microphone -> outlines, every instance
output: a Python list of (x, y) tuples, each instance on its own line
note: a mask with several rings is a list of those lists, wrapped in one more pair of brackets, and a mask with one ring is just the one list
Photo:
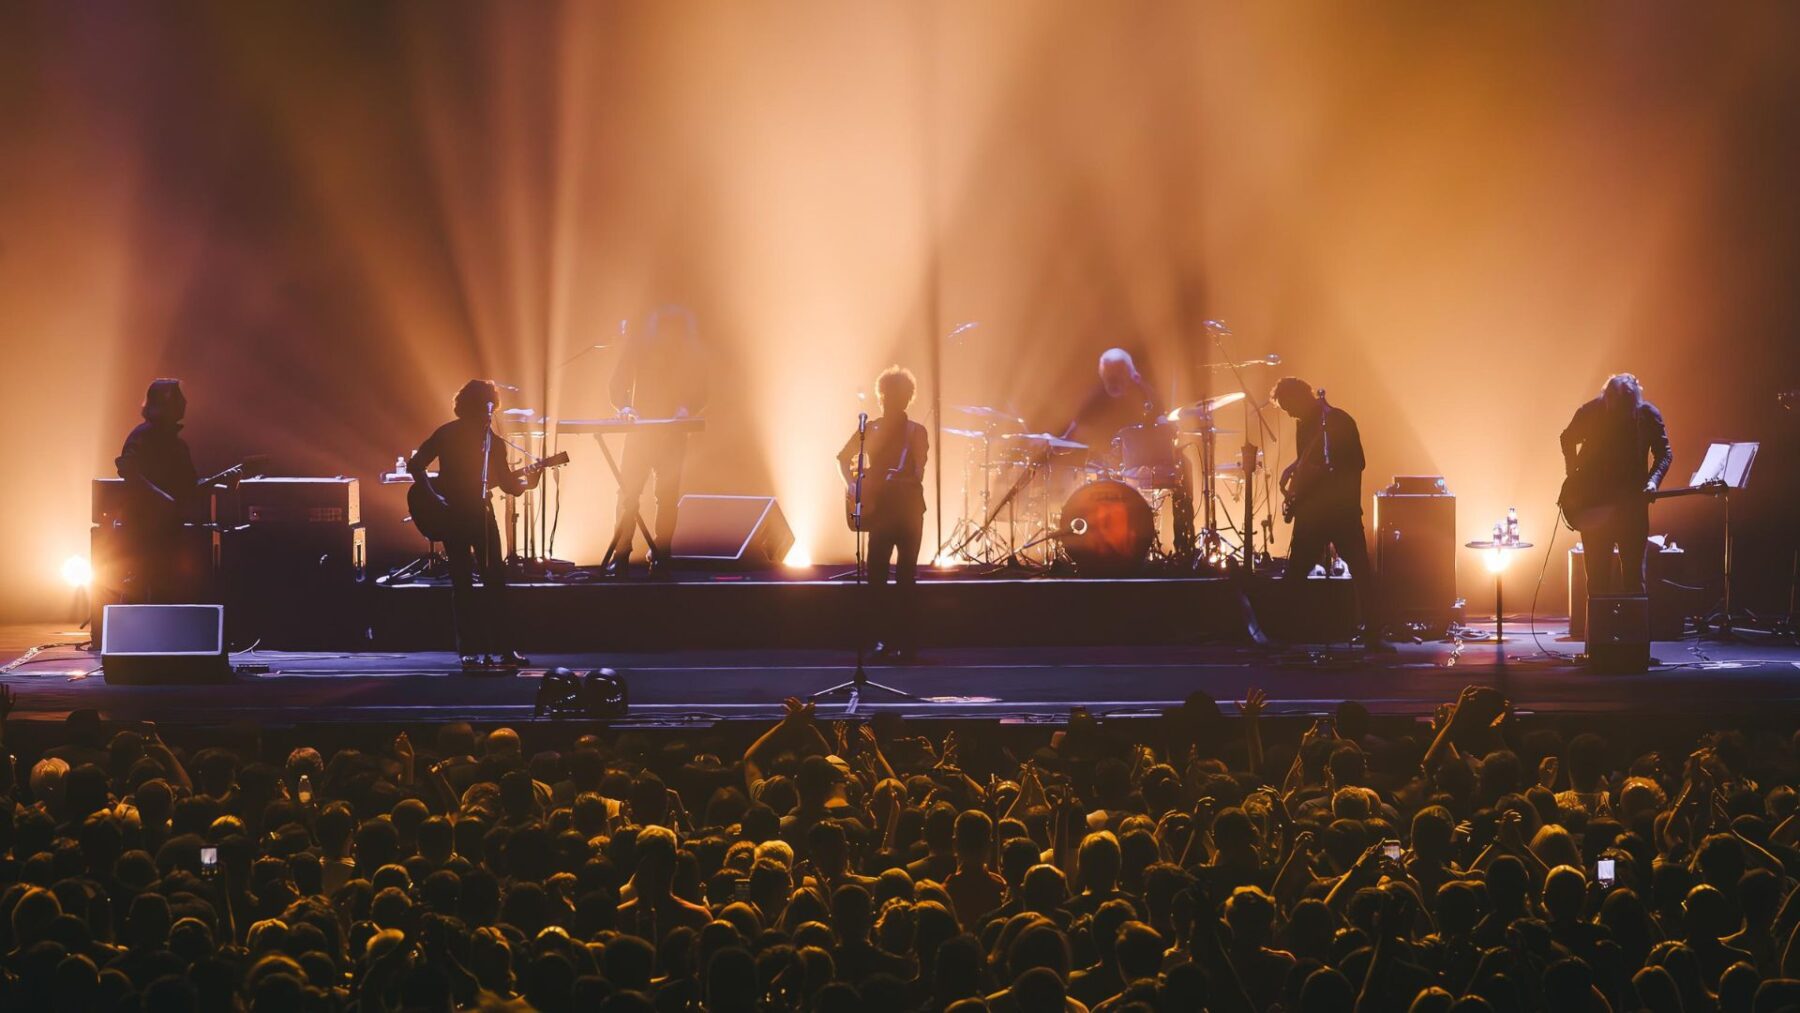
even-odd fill
[(1279, 365), (1281, 362), (1281, 355), (1272, 353), (1264, 357), (1264, 359), (1268, 365)]
[(521, 391), (521, 387), (495, 381), (493, 384), (496, 388), (515, 393)]
[(868, 421), (868, 414), (865, 412), (859, 413), (858, 434), (865, 434)]
[(1234, 332), (1221, 320), (1217, 319), (1209, 319), (1202, 322), (1203, 326), (1206, 330), (1221, 334), (1229, 335)]

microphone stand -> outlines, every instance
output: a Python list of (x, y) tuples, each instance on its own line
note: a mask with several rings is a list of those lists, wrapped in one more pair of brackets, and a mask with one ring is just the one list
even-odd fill
[[(1240, 389), (1244, 393), (1245, 415), (1244, 431), (1245, 442), (1241, 449), (1241, 460), (1244, 485), (1244, 521), (1242, 549), (1242, 565), (1246, 572), (1255, 572), (1255, 528), (1257, 511), (1254, 490), (1256, 472), (1260, 469), (1258, 458), (1260, 449), (1254, 441), (1255, 431), (1260, 430), (1273, 441), (1273, 434), (1268, 433), (1268, 425), (1263, 416), (1263, 404), (1249, 389), (1243, 369), (1246, 365), (1272, 364), (1267, 359), (1242, 362), (1228, 359), (1222, 363), (1213, 363), (1212, 367), (1223, 365), (1230, 369)], [(1221, 353), (1226, 351), (1222, 337), (1231, 332), (1222, 326), (1208, 326)], [(1265, 532), (1265, 543), (1271, 541)]]
[(911, 699), (913, 694), (868, 679), (865, 665), (866, 645), (868, 628), (867, 567), (864, 545), (866, 535), (864, 519), (863, 481), (868, 468), (866, 445), (868, 414), (859, 412), (857, 468), (852, 488), (853, 504), (852, 516), (855, 522), (855, 593), (858, 603), (853, 611), (861, 618), (856, 633), (855, 667), (851, 679), (814, 692), (808, 699), (819, 700), (842, 695), (846, 697), (846, 714), (855, 714), (861, 702), (862, 693), (866, 690), (881, 691), (900, 698)]

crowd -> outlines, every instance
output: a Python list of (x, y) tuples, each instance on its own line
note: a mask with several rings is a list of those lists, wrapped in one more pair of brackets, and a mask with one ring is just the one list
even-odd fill
[(1266, 718), (1260, 691), (1224, 711), (1199, 694), (1160, 721), (1097, 721), (1078, 710), (1064, 727), (1014, 735), (922, 735), (890, 713), (857, 725), (831, 721), (800, 700), (739, 755), (683, 734), (560, 730), (564, 749), (528, 749), (519, 731), (455, 724), (361, 748), (258, 750), (164, 741), (154, 727), (73, 713), (49, 743), (0, 771), (0, 1010), (356, 1011), (486, 1009), (852, 1013), (1303, 1011), (1759, 1013), (1800, 1009), (1796, 742), (1727, 730), (1668, 751), (1632, 749), (1590, 730), (1568, 735), (1517, 715), (1494, 689), (1469, 687), (1428, 725), (1376, 723), (1355, 703), (1314, 721)]

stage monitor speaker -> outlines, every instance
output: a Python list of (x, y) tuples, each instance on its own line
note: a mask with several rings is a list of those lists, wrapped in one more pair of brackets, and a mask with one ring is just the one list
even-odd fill
[(1587, 601), (1588, 625), (1587, 651), (1590, 669), (1596, 672), (1615, 674), (1639, 673), (1648, 671), (1650, 664), (1649, 598), (1645, 595), (1591, 595)]
[[(1685, 630), (1687, 616), (1698, 606), (1690, 600), (1695, 592), (1685, 585), (1690, 567), (1686, 553), (1679, 549), (1667, 549), (1652, 541), (1647, 548), (1647, 558), (1650, 637), (1651, 641), (1672, 641), (1681, 639)], [(1586, 638), (1588, 587), (1584, 547), (1578, 543), (1568, 554), (1569, 638), (1578, 640)], [(1612, 555), (1617, 559), (1616, 548)]]
[(1373, 496), (1376, 534), (1375, 568), (1380, 577), (1380, 593), (1385, 597), (1388, 613), (1398, 620), (1421, 622), (1434, 626), (1446, 623), (1457, 601), (1456, 578), (1457, 543), (1455, 496), (1444, 492), (1441, 477), (1398, 476), (1391, 487)]
[(670, 549), (673, 559), (721, 564), (730, 563), (750, 566), (779, 565), (796, 541), (775, 498), (767, 496), (706, 495), (684, 495), (679, 502), (677, 521)]
[(207, 683), (229, 681), (230, 673), (224, 637), (224, 606), (204, 604), (172, 604), (168, 605), (107, 605), (104, 610), (101, 644), (103, 676), (107, 683), (129, 685)]

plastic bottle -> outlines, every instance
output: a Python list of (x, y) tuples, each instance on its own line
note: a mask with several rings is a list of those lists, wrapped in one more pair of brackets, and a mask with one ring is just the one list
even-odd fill
[(405, 476), (408, 474), (407, 461), (404, 455), (397, 456), (394, 471), (395, 476)]
[(1518, 516), (1516, 508), (1509, 507), (1506, 520), (1507, 530), (1507, 540), (1509, 544), (1516, 544), (1519, 540), (1519, 529)]
[(313, 788), (309, 775), (303, 774), (300, 778), (297, 787), (298, 801), (304, 805), (311, 803), (313, 796)]

